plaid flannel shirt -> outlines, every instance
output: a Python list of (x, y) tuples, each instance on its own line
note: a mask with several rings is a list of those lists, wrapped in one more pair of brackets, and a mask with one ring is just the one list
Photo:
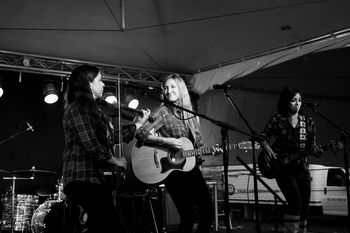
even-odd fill
[[(300, 118), (295, 128), (290, 124), (287, 118), (280, 115), (281, 114), (276, 114), (271, 117), (269, 121), (260, 135), (264, 139), (269, 143), (272, 138), (274, 138), (274, 142), (272, 147), (277, 155), (282, 152), (291, 153), (297, 153), (301, 151), (300, 144)], [(314, 120), (310, 117), (306, 117), (306, 145), (304, 150), (308, 154), (315, 154), (316, 138), (316, 126)], [(302, 167), (307, 170), (308, 167), (308, 162), (306, 157), (302, 157)]]
[[(104, 139), (99, 137), (91, 122), (90, 117), (85, 109), (81, 108), (77, 103), (72, 103), (66, 107), (63, 118), (63, 126), (65, 137), (65, 148), (63, 154), (63, 184), (65, 185), (74, 180), (86, 181), (94, 183), (100, 183), (104, 182), (101, 168), (103, 168), (107, 160), (111, 158), (113, 152), (110, 149), (111, 146)], [(122, 136), (124, 141), (130, 141), (133, 139), (136, 127), (135, 125), (127, 125), (122, 127)], [(113, 138), (118, 139), (118, 132), (113, 130)], [(106, 129), (109, 127), (107, 124)], [(102, 112), (101, 115), (101, 120), (102, 119)]]
[(152, 135), (170, 138), (170, 137), (175, 138), (185, 137), (190, 139), (193, 143), (195, 147), (199, 147), (203, 146), (202, 141), (200, 134), (196, 135), (194, 140), (192, 135), (189, 129), (185, 124), (183, 120), (179, 119), (181, 116), (176, 117), (166, 105), (163, 105), (154, 110), (149, 119), (144, 125), (144, 126), (140, 128), (136, 135), (137, 143), (137, 147), (142, 146), (146, 142), (147, 144), (147, 139), (148, 135)]

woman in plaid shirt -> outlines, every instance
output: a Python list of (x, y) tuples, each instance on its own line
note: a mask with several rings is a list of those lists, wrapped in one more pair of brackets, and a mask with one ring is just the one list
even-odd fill
[[(310, 117), (306, 117), (300, 114), (300, 110), (302, 103), (302, 94), (299, 88), (295, 86), (287, 86), (281, 92), (278, 104), (278, 113), (272, 116), (262, 132), (260, 136), (265, 140), (262, 144), (266, 152), (265, 155), (267, 162), (279, 158), (284, 154), (299, 154), (299, 156), (284, 165), (276, 175), (276, 181), (288, 204), (287, 212), (284, 218), (285, 222), (285, 232), (288, 233), (306, 232), (306, 220), (309, 206), (311, 190), (311, 180), (308, 160), (306, 156), (312, 154), (319, 157), (323, 152), (321, 148), (316, 145), (316, 126), (314, 120)], [(270, 147), (271, 139), (274, 139), (272, 147)]]
[[(192, 106), (188, 90), (185, 83), (180, 76), (176, 74), (172, 74), (164, 79), (162, 83), (163, 95), (166, 102), (154, 110), (149, 119), (140, 129), (137, 133), (136, 138), (138, 139), (137, 146), (141, 146), (145, 143), (149, 145), (155, 145), (170, 148), (182, 149), (183, 144), (182, 137), (190, 139), (195, 148), (201, 147), (202, 145), (198, 118), (187, 112), (173, 107), (167, 104), (167, 102), (173, 103), (187, 109), (192, 110)], [(202, 233), (208, 233), (211, 227), (213, 216), (213, 209), (207, 185), (197, 164), (191, 171), (186, 172), (175, 170), (170, 173), (164, 182), (166, 188), (172, 198), (180, 216), (180, 223), (177, 230), (178, 233), (191, 233), (196, 217), (195, 208), (198, 214), (198, 225), (197, 232)]]
[[(104, 179), (103, 170), (109, 166), (110, 168), (117, 167), (124, 169), (128, 166), (125, 158), (118, 158), (113, 155), (113, 147), (118, 141), (118, 132), (115, 131), (109, 117), (99, 106), (103, 92), (104, 84), (102, 81), (100, 70), (95, 66), (89, 65), (82, 65), (73, 70), (69, 80), (69, 83), (65, 98), (67, 103), (63, 117), (63, 126), (65, 138), (65, 148), (63, 154), (63, 176), (64, 192), (69, 203), (81, 206), (87, 214), (80, 216), (80, 225), (89, 232), (117, 232), (120, 227), (115, 223), (119, 220), (117, 211), (113, 203), (112, 191), (107, 185)], [(136, 131), (145, 121), (149, 115), (149, 111), (143, 111), (143, 117), (138, 117), (138, 123), (122, 127), (122, 136), (124, 142), (130, 142), (133, 138)]]

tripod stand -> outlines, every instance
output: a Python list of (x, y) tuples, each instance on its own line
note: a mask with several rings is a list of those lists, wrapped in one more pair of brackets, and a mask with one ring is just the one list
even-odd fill
[[(147, 206), (149, 206), (149, 208), (151, 215), (154, 229), (156, 233), (159, 233), (157, 223), (153, 206), (152, 201), (152, 200), (156, 200), (158, 199), (157, 194), (157, 190), (155, 189), (146, 189), (144, 194), (139, 195), (135, 194), (134, 196), (143, 198), (142, 199), (142, 222), (145, 223), (146, 221), (146, 214), (145, 214)], [(143, 229), (143, 232), (145, 232), (145, 229)], [(142, 225), (145, 226), (145, 225), (146, 224)], [(151, 230), (150, 232), (152, 232)]]
[[(158, 195), (156, 189), (145, 189), (145, 191), (141, 193), (127, 194), (120, 194), (117, 202), (119, 210), (124, 209), (124, 214), (122, 214), (122, 218), (124, 219), (125, 212), (128, 212), (128, 214), (131, 214), (129, 225), (131, 225), (130, 230), (126, 225), (124, 226), (125, 232), (130, 233), (159, 233), (158, 227), (155, 210), (154, 206), (153, 201), (158, 200)], [(128, 202), (127, 206), (122, 205), (122, 203), (126, 203), (128, 198), (131, 202), (131, 206)], [(152, 220), (152, 224), (148, 225), (149, 220), (150, 216)], [(120, 200), (124, 200), (121, 203)], [(125, 223), (123, 219), (124, 225)]]

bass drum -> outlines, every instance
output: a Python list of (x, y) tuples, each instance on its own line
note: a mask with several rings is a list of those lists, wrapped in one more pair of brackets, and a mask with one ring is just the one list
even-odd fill
[[(30, 222), (33, 212), (38, 206), (38, 196), (34, 195), (22, 194), (16, 194), (12, 204), (12, 196), (10, 192), (7, 192), (2, 198), (1, 203), (2, 201), (2, 220), (1, 231), (29, 231), (30, 227)], [(13, 223), (11, 220), (13, 216)], [(13, 208), (13, 214), (12, 211), (12, 206)]]
[(52, 200), (48, 200), (39, 206), (34, 212), (31, 222), (31, 229), (32, 233), (60, 233), (65, 232), (69, 233), (73, 231), (77, 233), (87, 230), (87, 215), (80, 206), (76, 205), (73, 206), (69, 205), (64, 201)]

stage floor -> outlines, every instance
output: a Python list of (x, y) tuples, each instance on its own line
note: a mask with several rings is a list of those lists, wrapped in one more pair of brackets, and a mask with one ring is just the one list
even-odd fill
[[(311, 216), (309, 220), (308, 233), (346, 233), (350, 232), (348, 228), (347, 221), (347, 217), (331, 216)], [(229, 232), (236, 233), (253, 233), (257, 232), (256, 228), (256, 224), (254, 221), (238, 219), (233, 219), (232, 226), (233, 229)], [(266, 222), (261, 222), (261, 233), (283, 232), (280, 224), (278, 227), (278, 230), (276, 230), (276, 223), (270, 221)], [(226, 229), (223, 223), (220, 222), (219, 230), (217, 231), (214, 230), (210, 233), (226, 233)], [(171, 231), (167, 231), (167, 233), (174, 233)]]
[[(308, 233), (348, 233), (349, 231), (347, 222), (348, 218), (341, 216), (310, 216), (309, 221), (308, 229)], [(233, 229), (229, 232), (250, 233), (257, 232), (256, 227), (256, 222), (252, 221), (237, 219), (233, 219), (232, 225)], [(260, 224), (261, 233), (279, 232), (283, 232), (281, 224), (277, 224), (277, 228), (275, 222), (268, 221), (262, 222)], [(221, 226), (218, 232), (226, 232), (226, 228)], [(215, 231), (212, 232), (215, 233)]]

